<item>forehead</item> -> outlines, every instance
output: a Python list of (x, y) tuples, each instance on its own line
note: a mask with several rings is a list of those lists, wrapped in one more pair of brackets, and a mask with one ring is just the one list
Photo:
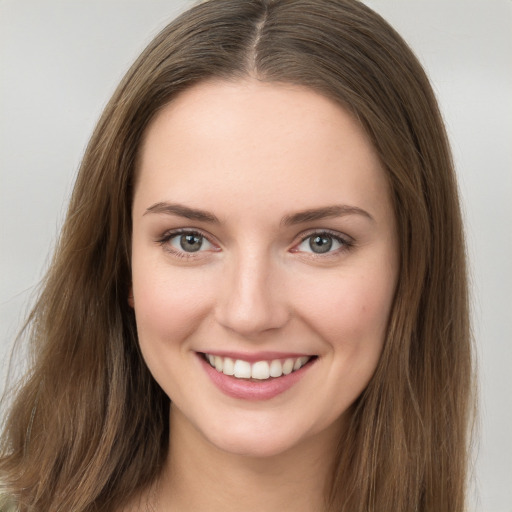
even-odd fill
[(202, 202), (198, 206), (210, 208), (229, 207), (218, 203), (219, 197), (243, 198), (247, 207), (264, 208), (280, 204), (285, 208), (314, 208), (326, 203), (364, 203), (368, 208), (387, 188), (386, 177), (372, 145), (356, 120), (337, 103), (305, 87), (247, 80), (239, 82), (214, 81), (201, 83), (186, 90), (159, 112), (146, 131), (141, 147), (136, 194), (147, 202), (158, 199)]

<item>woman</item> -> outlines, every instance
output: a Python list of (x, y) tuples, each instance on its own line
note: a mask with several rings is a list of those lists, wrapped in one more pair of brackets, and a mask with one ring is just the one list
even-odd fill
[(210, 0), (191, 9), (163, 30), (132, 66), (108, 105), (86, 151), (56, 254), (29, 323), (37, 360), (17, 396), (4, 431), (0, 470), (6, 491), (20, 510), (210, 510), (463, 511), (471, 370), (463, 236), (454, 173), (444, 129), (428, 79), (404, 42), (381, 18), (359, 2), (343, 0)]

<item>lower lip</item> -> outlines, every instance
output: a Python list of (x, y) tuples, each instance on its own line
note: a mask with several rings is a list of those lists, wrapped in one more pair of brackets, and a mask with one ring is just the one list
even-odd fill
[(260, 381), (241, 379), (231, 376), (226, 375), (212, 367), (204, 358), (203, 354), (198, 354), (199, 358), (204, 369), (215, 385), (225, 394), (234, 398), (246, 400), (267, 400), (275, 397), (285, 392), (297, 383), (305, 374), (309, 370), (316, 360), (316, 357), (299, 369), (287, 375)]

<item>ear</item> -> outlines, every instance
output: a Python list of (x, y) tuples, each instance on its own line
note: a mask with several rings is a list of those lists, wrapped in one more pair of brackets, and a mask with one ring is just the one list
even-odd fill
[(134, 304), (133, 289), (131, 285), (129, 290), (128, 297), (128, 303), (130, 307), (134, 308)]

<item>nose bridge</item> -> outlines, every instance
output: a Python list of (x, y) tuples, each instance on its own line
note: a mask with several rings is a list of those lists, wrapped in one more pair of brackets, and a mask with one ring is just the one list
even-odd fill
[(225, 327), (246, 337), (254, 336), (262, 332), (281, 327), (287, 322), (288, 314), (285, 298), (282, 292), (282, 275), (268, 252), (261, 250), (240, 250), (232, 259), (226, 270), (222, 296), (219, 302), (217, 314), (219, 322)]

